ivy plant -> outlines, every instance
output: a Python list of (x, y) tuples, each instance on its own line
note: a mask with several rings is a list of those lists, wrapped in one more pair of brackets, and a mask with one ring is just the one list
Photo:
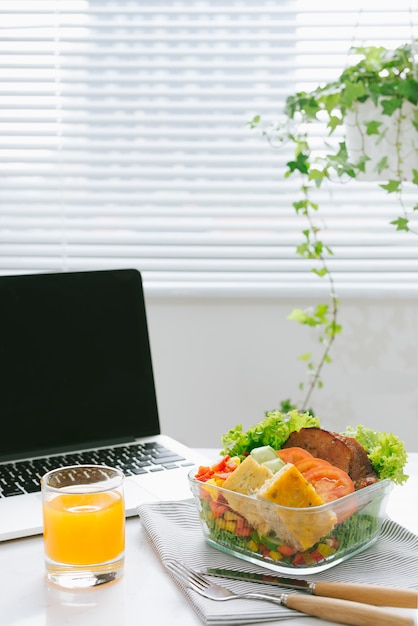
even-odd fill
[[(411, 214), (418, 209), (418, 204), (409, 207), (404, 199), (404, 184), (418, 185), (418, 102), (417, 39), (392, 50), (376, 46), (356, 47), (349, 50), (356, 61), (343, 70), (337, 79), (308, 92), (301, 91), (287, 97), (282, 122), (266, 127), (258, 115), (247, 124), (253, 129), (257, 129), (274, 147), (293, 145), (293, 156), (285, 165), (284, 178), (299, 176), (300, 180), (299, 195), (292, 204), (295, 213), (304, 217), (305, 225), (302, 231), (302, 241), (296, 249), (298, 255), (313, 262), (312, 270), (319, 278), (327, 280), (329, 288), (328, 301), (310, 310), (292, 309), (288, 318), (317, 329), (321, 355), (315, 358), (310, 350), (298, 358), (307, 364), (307, 380), (298, 385), (304, 396), (299, 406), (289, 398), (281, 402), (281, 410), (296, 408), (302, 411), (309, 410), (313, 391), (323, 386), (322, 373), (324, 365), (331, 362), (331, 349), (337, 336), (343, 330), (339, 321), (339, 306), (333, 278), (327, 263), (334, 251), (322, 241), (318, 217), (319, 205), (314, 200), (316, 191), (326, 182), (343, 182), (375, 178), (380, 188), (386, 193), (395, 195), (400, 207), (399, 216), (390, 222), (397, 231), (407, 231), (417, 234), (411, 223)], [(328, 137), (319, 148), (314, 149), (317, 124), (327, 129)], [(351, 126), (357, 132), (357, 148), (350, 147), (348, 132)], [(406, 153), (402, 132), (408, 123), (407, 137), (408, 149)], [(361, 116), (365, 106), (369, 108), (367, 116)]]

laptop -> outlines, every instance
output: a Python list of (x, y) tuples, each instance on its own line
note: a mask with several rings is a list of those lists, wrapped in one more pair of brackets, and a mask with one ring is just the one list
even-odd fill
[(0, 413), (4, 431), (0, 438), (0, 541), (43, 533), (40, 476), (53, 467), (83, 463), (97, 463), (119, 467), (125, 472), (126, 517), (136, 515), (139, 504), (150, 501), (186, 499), (192, 497), (186, 476), (193, 466), (209, 463), (207, 458), (173, 438), (160, 432), (160, 427), (141, 272), (134, 269), (105, 270), (8, 276), (0, 276)]

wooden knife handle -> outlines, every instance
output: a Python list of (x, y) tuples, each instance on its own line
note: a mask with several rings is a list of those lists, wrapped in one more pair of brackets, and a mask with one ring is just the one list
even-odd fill
[(415, 626), (415, 618), (400, 615), (375, 606), (344, 600), (306, 595), (304, 594), (283, 594), (282, 599), (282, 603), (289, 608), (329, 621), (356, 626)]
[(314, 593), (318, 596), (337, 598), (381, 606), (399, 607), (417, 609), (418, 607), (418, 590), (367, 584), (328, 582), (316, 582), (314, 585)]

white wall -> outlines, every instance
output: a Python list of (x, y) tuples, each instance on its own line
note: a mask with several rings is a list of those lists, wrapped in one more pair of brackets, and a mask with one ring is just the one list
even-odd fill
[[(288, 397), (300, 399), (298, 384), (305, 376), (305, 366), (296, 359), (299, 355), (315, 348), (317, 344), (312, 330), (285, 319), (289, 311), (296, 306), (304, 308), (313, 302), (266, 299), (164, 299), (147, 297), (147, 310), (161, 424), (162, 430), (192, 446), (221, 448), (221, 435), (240, 422), (245, 428), (263, 419), (265, 411), (278, 408), (280, 401)], [(343, 327), (342, 335), (337, 338), (332, 354), (333, 362), (325, 367), (323, 377), (324, 387), (313, 395), (312, 404), (324, 428), (339, 431), (350, 425), (360, 423), (377, 430), (396, 433), (406, 443), (407, 451), (418, 451), (418, 299), (381, 300), (345, 299), (340, 306), (340, 321)]]

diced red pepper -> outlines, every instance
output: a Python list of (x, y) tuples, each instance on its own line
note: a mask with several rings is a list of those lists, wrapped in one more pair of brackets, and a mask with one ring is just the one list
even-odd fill
[(292, 556), (296, 552), (294, 548), (291, 547), (284, 544), (277, 546), (277, 551), (279, 551), (283, 556), (288, 557)]
[(217, 477), (221, 479), (221, 480), (225, 480), (229, 475), (232, 472), (236, 469), (237, 465), (234, 461), (231, 461), (231, 457), (229, 455), (225, 455), (221, 460), (210, 467), (208, 466), (200, 466), (195, 476), (196, 479), (202, 482), (206, 482), (208, 480), (213, 477)]
[(292, 561), (293, 565), (305, 565), (306, 563), (303, 553), (299, 552), (300, 553), (297, 553)]
[(204, 488), (200, 488), (200, 498), (204, 500), (212, 500), (211, 495), (208, 490)]
[(211, 469), (212, 469), (214, 473), (222, 472), (225, 470), (227, 462), (230, 458), (230, 456), (226, 455), (217, 463), (213, 465), (212, 465)]
[(223, 480), (226, 480), (229, 476), (231, 472), (229, 471), (227, 472), (215, 472), (214, 475), (217, 478), (219, 478)]
[(268, 557), (270, 552), (270, 548), (269, 548), (263, 544), (260, 544), (259, 547), (259, 549), (265, 559), (266, 558)]
[(243, 519), (245, 518), (239, 517), (238, 516), (237, 523), (237, 527), (243, 528), (244, 527), (248, 527), (247, 521)]
[(324, 560), (325, 560), (323, 554), (317, 550), (314, 550), (314, 551), (310, 553), (310, 555), (313, 559), (314, 561), (318, 563)]
[(210, 478), (212, 477), (214, 472), (213, 471), (210, 467), (206, 466), (200, 466), (197, 473), (195, 474), (195, 478), (203, 482), (205, 482)]
[(227, 505), (221, 504), (214, 500), (209, 501), (209, 505), (214, 515), (215, 519), (222, 517), (222, 516), (228, 508)]

